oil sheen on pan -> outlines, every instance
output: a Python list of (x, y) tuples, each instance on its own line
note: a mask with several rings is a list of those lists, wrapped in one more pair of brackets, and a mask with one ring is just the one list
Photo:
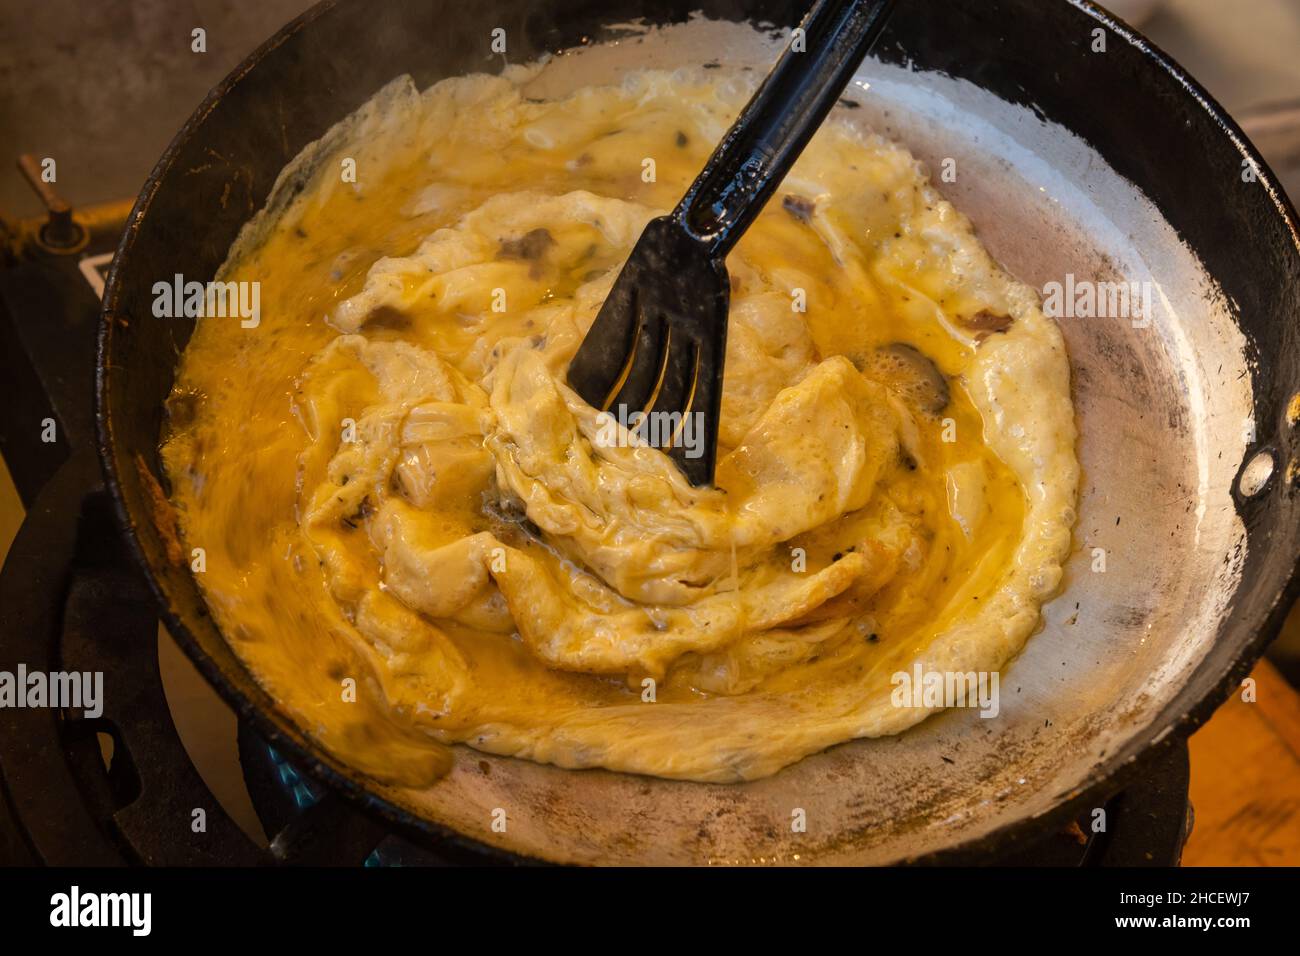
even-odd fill
[(422, 93), (400, 78), (306, 152), (283, 177), (307, 178), (306, 188), (246, 229), (218, 278), (260, 284), (259, 323), (203, 319), (183, 355), (163, 451), (186, 544), (206, 553), (200, 583), (224, 635), (262, 683), (334, 754), (384, 782), (419, 786), (447, 768), (449, 742), (558, 765), (716, 782), (756, 779), (846, 739), (902, 733), (940, 706), (895, 706), (897, 672), (997, 672), (1034, 633), (1070, 546), (1079, 479), (1068, 365), (1061, 336), (1031, 289), (1005, 274), (905, 148), (832, 116), (728, 262), (733, 287), (716, 487), (693, 489), (660, 450), (646, 447), (565, 387), (565, 369), (645, 222), (672, 207), (752, 91), (752, 75), (717, 70), (630, 73), (622, 83), (539, 100), (522, 92), (537, 67), (510, 67), (503, 75), (446, 79)]

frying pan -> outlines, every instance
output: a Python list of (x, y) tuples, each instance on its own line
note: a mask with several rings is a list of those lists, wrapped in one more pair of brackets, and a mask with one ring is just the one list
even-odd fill
[[(1300, 248), (1295, 213), (1256, 152), (1213, 100), (1161, 52), (1087, 0), (903, 3), (852, 91), (856, 117), (901, 140), (935, 171), (953, 167), (956, 181), (936, 183), (974, 222), (991, 253), (1023, 282), (1146, 281), (1154, 307), (1144, 320), (1063, 318), (1081, 432), (1082, 498), (1063, 594), (1045, 608), (1045, 625), (1003, 674), (1000, 718), (982, 721), (973, 710), (946, 711), (900, 737), (852, 742), (803, 760), (770, 778), (741, 785), (703, 785), (597, 771), (574, 772), (457, 748), (454, 772), (425, 791), (385, 788), (333, 758), (260, 688), (222, 638), (188, 569), (168, 561), (158, 450), (163, 404), (193, 320), (152, 317), (152, 283), (175, 275), (211, 279), (240, 228), (266, 202), (280, 168), (394, 76), (407, 71), (421, 88), (441, 78), (566, 50), (537, 82), (557, 88), (616, 77), (622, 69), (719, 61), (762, 68), (772, 53), (762, 44), (801, 18), (804, 4), (763, 0), (513, 0), (509, 3), (330, 1), (315, 7), (272, 38), (218, 86), (178, 134), (140, 194), (107, 284), (99, 351), (97, 412), (102, 463), (130, 546), (149, 579), (171, 633), (235, 710), (309, 773), (410, 831), (483, 844), (514, 858), (589, 863), (981, 861), (1057, 828), (1121, 788), (1140, 762), (1190, 733), (1236, 688), (1278, 628), (1296, 592), (1298, 437), (1286, 408), (1300, 389)], [(508, 57), (490, 54), (491, 30), (506, 30)], [(490, 829), (495, 807), (508, 808), (508, 833)], [(808, 832), (791, 832), (793, 809), (805, 810)]]

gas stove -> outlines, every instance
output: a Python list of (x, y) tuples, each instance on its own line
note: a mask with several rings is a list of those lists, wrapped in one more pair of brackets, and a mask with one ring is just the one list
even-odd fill
[[(48, 209), (44, 218), (7, 223), (0, 280), (0, 380), (3, 384), (0, 447), (28, 514), (0, 572), (0, 672), (102, 673), (110, 692), (93, 718), (51, 708), (0, 707), (0, 774), (6, 790), (0, 804), (0, 862), (95, 865), (476, 865), (500, 859), (469, 848), (407, 839), (301, 772), (226, 708), (160, 626), (151, 594), (120, 539), (93, 447), (92, 384), (99, 295), (130, 204), (124, 200), (75, 212), (40, 180), (32, 161), (20, 164)], [(1092, 835), (1086, 821), (1007, 855), (1000, 863), (1073, 867), (1177, 864), (1190, 822), (1186, 747), (1159, 760), (1108, 806), (1109, 833)], [(200, 831), (173, 832), (176, 819), (202, 820)]]

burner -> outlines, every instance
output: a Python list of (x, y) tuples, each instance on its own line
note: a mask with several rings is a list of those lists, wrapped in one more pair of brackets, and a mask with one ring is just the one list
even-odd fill
[[(406, 838), (299, 771), (247, 726), (238, 726), (237, 745), (242, 781), (270, 844), (249, 837), (218, 799), (190, 758), (171, 708), (186, 706), (182, 696), (169, 702), (159, 664), (158, 620), (151, 594), (120, 539), (93, 450), (91, 395), (95, 331), (104, 272), (129, 208), (120, 202), (73, 215), (51, 192), (48, 220), (0, 225), (4, 256), (0, 282), (0, 447), (29, 513), (0, 573), (0, 670), (103, 672), (103, 714), (93, 719), (53, 709), (0, 708), (0, 863), (198, 865), (304, 864), (352, 866), (471, 865), (499, 861), (500, 854)], [(1000, 863), (1054, 866), (1173, 865), (1178, 861), (1189, 823), (1187, 749), (1183, 743), (1149, 766), (1138, 784), (1109, 802), (1107, 834), (1093, 835), (1087, 818), (1070, 830), (1014, 849)], [(56, 442), (41, 441), (41, 420), (56, 421)], [(194, 833), (195, 811), (202, 811), (205, 827)]]

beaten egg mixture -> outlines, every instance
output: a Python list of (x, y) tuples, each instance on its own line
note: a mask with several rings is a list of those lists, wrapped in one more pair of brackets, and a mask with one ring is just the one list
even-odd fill
[(1034, 293), (1002, 272), (904, 148), (855, 127), (839, 108), (728, 260), (732, 291), (716, 487), (693, 489), (659, 449), (596, 439), (607, 422), (564, 384), (567, 365), (646, 221), (672, 208), (752, 91), (743, 75), (642, 72), (553, 101), (528, 97), (529, 69), (446, 80), (421, 93), (402, 78), (296, 159), (232, 251), (220, 279), (261, 283), (261, 323), (202, 318), (182, 359), (163, 453), (185, 544), (206, 554), (199, 580), (222, 631), (266, 688), (336, 755), (382, 780), (419, 785), (447, 768), (449, 742), (574, 768), (599, 767), (696, 781), (756, 779), (839, 741), (902, 732), (934, 708), (893, 706), (891, 676), (903, 670), (994, 671), (1009, 662), (1038, 624), (1040, 604), (1057, 588), (1074, 518), (1077, 472), (1066, 354)]

